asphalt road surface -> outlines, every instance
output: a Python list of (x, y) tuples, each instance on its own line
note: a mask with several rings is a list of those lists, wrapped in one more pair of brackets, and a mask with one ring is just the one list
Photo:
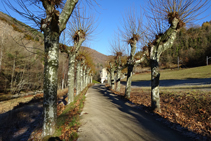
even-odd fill
[(168, 127), (160, 122), (156, 120), (154, 116), (134, 107), (134, 105), (132, 105), (126, 101), (111, 93), (106, 89), (104, 85), (99, 84), (93, 86), (88, 90), (84, 108), (81, 117), (81, 121), (82, 125), (79, 129), (79, 136), (78, 141), (143, 141), (187, 141), (191, 140), (178, 132)]
[[(170, 86), (193, 86), (204, 85), (211, 84), (211, 78), (203, 78), (201, 79), (193, 79), (177, 80), (160, 80), (160, 84), (161, 88), (163, 86), (167, 87)], [(150, 87), (151, 85), (151, 81), (138, 81), (136, 82), (132, 82), (132, 86), (145, 87)], [(125, 85), (127, 83), (125, 82), (121, 82), (121, 84)]]

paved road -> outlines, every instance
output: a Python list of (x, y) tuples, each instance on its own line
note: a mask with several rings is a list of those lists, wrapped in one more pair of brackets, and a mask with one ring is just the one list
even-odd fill
[[(204, 85), (211, 84), (211, 78), (204, 78), (200, 79), (193, 79), (177, 80), (160, 80), (160, 86), (166, 86), (164, 87), (173, 86), (189, 86)], [(150, 87), (151, 85), (151, 81), (139, 81), (137, 82), (132, 82), (132, 86), (145, 87)], [(125, 85), (127, 83), (125, 82), (121, 82), (121, 84)]]
[(158, 121), (151, 115), (144, 112), (136, 108), (124, 100), (119, 98), (115, 95), (106, 90), (104, 85), (99, 84), (93, 86), (88, 90), (85, 105), (82, 113), (81, 120), (82, 125), (79, 129), (79, 137), (78, 141), (143, 141), (187, 141), (191, 139), (185, 137), (178, 132), (171, 129), (164, 125)]

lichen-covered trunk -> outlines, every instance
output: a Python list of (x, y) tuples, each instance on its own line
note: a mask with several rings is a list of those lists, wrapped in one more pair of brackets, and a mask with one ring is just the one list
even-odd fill
[(69, 104), (74, 101), (74, 83), (75, 85), (74, 80), (75, 73), (74, 72), (75, 58), (75, 54), (73, 53), (74, 54), (69, 54), (69, 62), (68, 77), (68, 104)]
[(121, 74), (121, 70), (120, 66), (121, 62), (121, 56), (118, 56), (117, 61), (117, 74), (116, 87), (116, 91), (119, 92), (120, 92), (120, 87), (121, 83), (120, 85)]
[(131, 48), (131, 49), (130, 57), (128, 61), (128, 65), (127, 80), (125, 90), (125, 97), (129, 99), (130, 97), (131, 89), (132, 75), (134, 64), (133, 64), (135, 53), (137, 47), (136, 46), (137, 41), (135, 40), (134, 39), (133, 43), (130, 44)]
[(118, 67), (117, 74), (116, 87), (116, 91), (119, 92), (120, 92), (120, 87), (121, 83), (120, 85), (121, 75), (121, 71)]
[[(179, 21), (177, 18), (174, 18), (172, 23), (173, 23), (165, 33), (156, 41), (156, 45), (151, 45), (150, 54), (151, 72), (151, 107), (153, 111), (156, 111), (161, 112), (160, 104), (159, 87), (159, 80), (160, 76), (159, 67), (159, 59), (162, 53), (173, 46), (174, 40), (175, 42), (177, 32), (176, 28)], [(160, 42), (163, 42), (161, 45)]]
[(85, 76), (85, 88), (87, 85), (87, 75), (88, 73), (86, 69)]
[(157, 60), (152, 60), (152, 59), (150, 60), (151, 64), (151, 107), (153, 111), (156, 111), (161, 112), (160, 105), (159, 87), (159, 77), (160, 79), (159, 65)]
[(111, 76), (110, 80), (111, 78), (111, 89), (115, 90), (113, 89), (115, 89), (115, 85), (113, 84), (115, 84), (114, 71), (112, 68), (111, 71), (110, 78)]
[(128, 65), (128, 68), (127, 79), (125, 91), (125, 96), (126, 98), (130, 98), (131, 89), (132, 75), (134, 65)]
[(88, 77), (89, 77), (87, 72), (86, 77), (86, 86), (88, 86)]
[(57, 115), (57, 86), (58, 80), (57, 75), (58, 77), (58, 66), (59, 46), (59, 36), (58, 32), (52, 32), (49, 27), (44, 33), (45, 51), (45, 56), (44, 75), (44, 98), (43, 103), (44, 115), (43, 132), (43, 136), (52, 135), (55, 131)]
[(90, 73), (88, 76), (88, 84), (92, 83), (91, 82)]
[(83, 89), (83, 66), (81, 66), (81, 67), (80, 71), (81, 69), (80, 74), (81, 80), (80, 91), (84, 90)]
[(81, 72), (80, 73), (81, 69), (81, 62), (78, 62), (77, 65), (77, 80), (76, 78), (77, 82), (76, 95), (78, 95), (81, 91), (80, 92), (81, 88), (80, 89), (81, 86), (81, 76), (80, 78)]
[(86, 73), (86, 86), (88, 86), (89, 82), (89, 73), (91, 69), (88, 69)]
[(112, 86), (111, 85), (110, 76), (110, 73), (108, 73), (107, 76), (108, 85)]
[(86, 86), (85, 82), (86, 84), (86, 82), (85, 78), (86, 80), (86, 66), (84, 66), (83, 77), (83, 90)]

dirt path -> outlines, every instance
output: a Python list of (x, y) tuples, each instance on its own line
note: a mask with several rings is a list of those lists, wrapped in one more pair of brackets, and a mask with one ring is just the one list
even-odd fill
[(91, 87), (88, 91), (84, 109), (83, 109), (81, 121), (82, 125), (79, 129), (79, 137), (78, 141), (121, 141), (164, 141), (162, 140), (169, 141), (180, 141), (184, 140), (186, 141), (191, 140), (177, 132), (167, 127), (158, 121), (151, 115), (144, 112), (136, 108), (124, 100), (119, 98), (115, 95), (106, 90), (105, 86), (99, 84)]

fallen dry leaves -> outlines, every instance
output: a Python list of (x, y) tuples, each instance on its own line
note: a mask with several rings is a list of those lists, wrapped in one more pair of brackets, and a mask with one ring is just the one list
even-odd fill
[[(160, 93), (160, 101), (162, 113), (156, 113), (158, 114), (171, 122), (179, 124), (183, 127), (188, 129), (188, 130), (207, 137), (211, 138), (211, 92), (207, 92), (193, 91), (189, 92), (181, 91), (172, 91), (170, 92), (166, 92)], [(132, 88), (130, 101), (135, 104), (139, 105), (143, 105), (150, 109), (151, 103), (151, 95), (149, 91), (148, 92), (144, 92), (141, 88)], [(121, 87), (121, 89), (120, 93), (113, 91), (116, 95), (117, 94), (121, 96), (124, 96), (124, 87)], [(108, 85), (107, 88), (109, 88)]]

